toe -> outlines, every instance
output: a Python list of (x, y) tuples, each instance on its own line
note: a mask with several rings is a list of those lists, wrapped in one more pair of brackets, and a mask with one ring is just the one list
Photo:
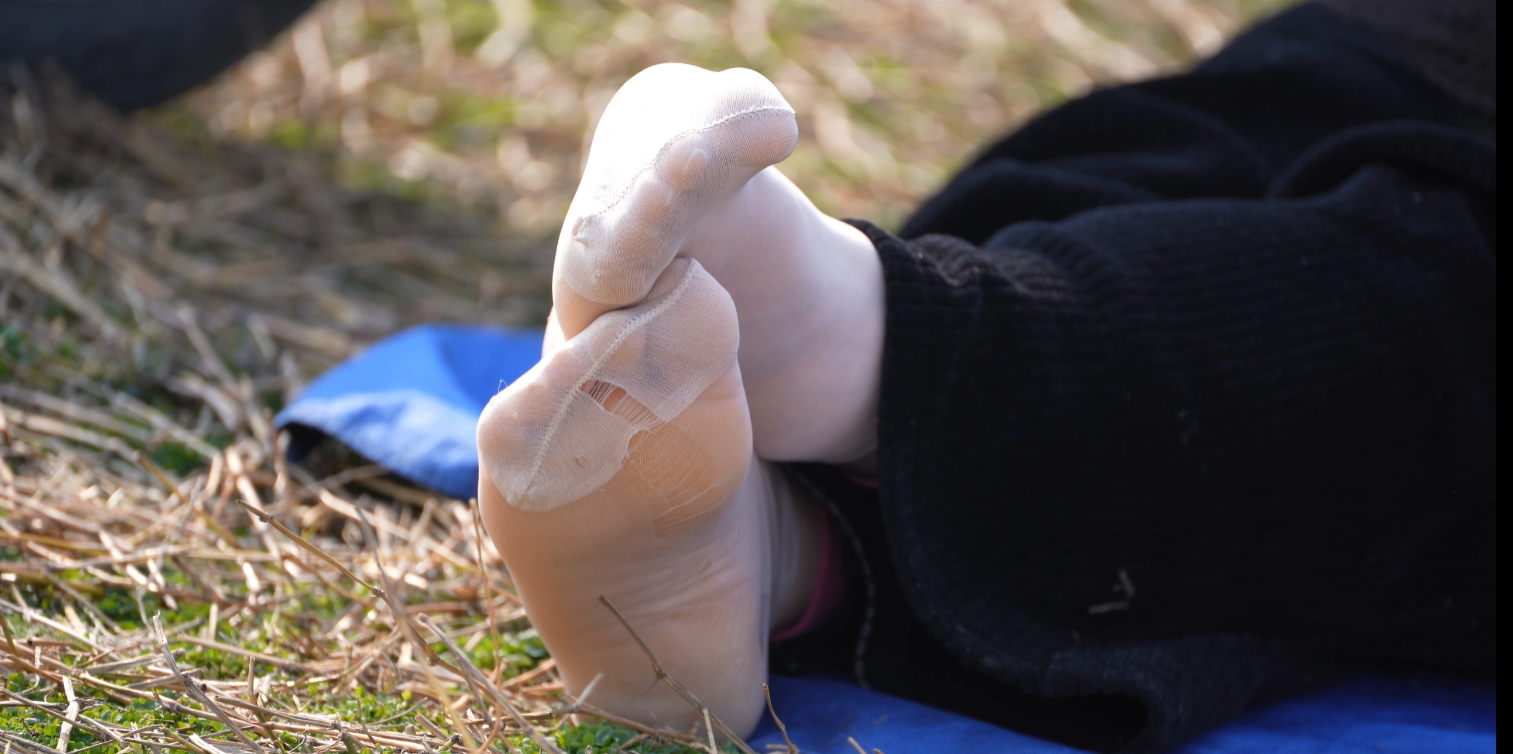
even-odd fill
[(737, 69), (716, 73), (685, 65), (670, 64), (652, 67), (632, 78), (613, 98), (596, 129), (584, 175), (559, 238), (553, 284), (554, 298), (570, 289), (576, 296), (570, 307), (556, 300), (567, 337), (605, 312), (644, 300), (657, 276), (676, 255), (701, 218), (740, 189), (756, 172), (787, 157), (797, 140), (794, 112), (771, 82), (751, 70)]

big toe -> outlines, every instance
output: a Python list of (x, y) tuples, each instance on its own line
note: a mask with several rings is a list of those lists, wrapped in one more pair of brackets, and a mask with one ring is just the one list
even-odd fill
[(796, 144), (797, 126), (793, 111), (772, 83), (753, 70), (733, 69), (717, 73), (682, 64), (664, 64), (647, 69), (627, 82), (610, 102), (596, 130), (582, 181), (559, 238), (553, 293), (566, 334), (570, 337), (605, 311), (641, 301), (702, 216), (737, 191), (760, 170), (785, 158)]

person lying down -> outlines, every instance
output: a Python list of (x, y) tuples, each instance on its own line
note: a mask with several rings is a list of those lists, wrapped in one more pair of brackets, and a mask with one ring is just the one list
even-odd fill
[[(687, 729), (703, 716), (658, 679), (646, 657), (599, 598), (606, 597), (667, 669), (738, 736), (753, 730), (763, 713), (770, 644), (865, 612), (879, 647), (893, 625), (909, 621), (953, 660), (937, 670), (1001, 689), (987, 719), (1070, 718), (1065, 739), (1095, 748), (1160, 749), (1224, 720), (1252, 702), (1367, 657), (1485, 675), (1495, 667), (1495, 156), (1477, 79), (1446, 87), (1446, 61), (1425, 58), (1385, 13), (1341, 2), (1302, 5), (1262, 25), (1186, 75), (1096, 92), (1046, 115), (980, 155), (898, 234), (824, 215), (776, 167), (796, 146), (797, 116), (776, 88), (756, 72), (659, 64), (629, 79), (604, 112), (557, 247), (543, 360), (491, 400), (478, 426), (481, 515), (570, 694), (649, 725)], [(858, 649), (879, 679), (910, 660)], [(837, 504), (823, 489), (845, 489), (861, 503)]]

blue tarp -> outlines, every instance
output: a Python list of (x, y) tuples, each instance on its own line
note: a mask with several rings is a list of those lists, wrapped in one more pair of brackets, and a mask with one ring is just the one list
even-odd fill
[[(462, 499), (475, 496), (478, 469), (474, 438), (477, 416), (492, 395), (532, 366), (540, 356), (541, 332), (435, 325), (414, 328), (388, 338), (322, 375), (276, 418), (278, 426), (298, 425), (336, 438), (364, 456), (422, 485)], [(1428, 676), (1365, 676), (1256, 709), (1179, 748), (1185, 754), (1408, 752), (1439, 754), (1496, 752), (1495, 685)], [(773, 678), (772, 689), (777, 711), (800, 749), (818, 754), (849, 754), (855, 751), (846, 738), (889, 754), (967, 752), (1017, 752), (1043, 754), (1073, 751), (976, 721), (835, 681), (817, 678)], [(764, 723), (752, 742), (757, 750), (782, 740), (770, 723)]]

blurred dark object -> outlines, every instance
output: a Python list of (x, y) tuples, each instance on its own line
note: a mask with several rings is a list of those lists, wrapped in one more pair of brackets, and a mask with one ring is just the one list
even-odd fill
[(1431, 79), (1453, 97), (1471, 129), (1496, 141), (1496, 0), (1318, 0), (1321, 4), (1369, 28), (1414, 59)]
[(130, 110), (158, 103), (205, 82), (266, 43), (314, 4), (314, 0), (0, 0), (0, 63), (20, 61), (34, 68), (50, 59), (67, 72), (79, 87), (118, 109)]

